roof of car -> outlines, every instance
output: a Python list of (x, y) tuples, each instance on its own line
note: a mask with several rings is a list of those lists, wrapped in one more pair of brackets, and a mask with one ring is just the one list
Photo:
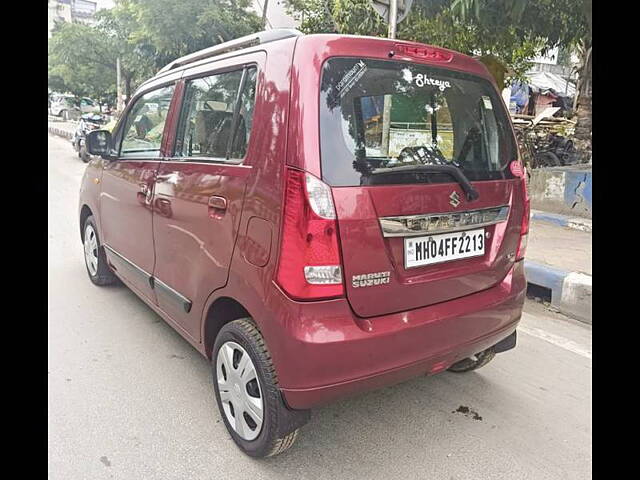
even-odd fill
[(376, 48), (383, 46), (386, 48), (399, 49), (398, 54), (394, 59), (400, 60), (403, 56), (405, 60), (425, 60), (424, 52), (428, 50), (431, 54), (448, 56), (446, 67), (486, 76), (487, 71), (484, 65), (471, 57), (462, 53), (444, 48), (410, 41), (368, 36), (336, 34), (316, 34), (306, 35), (295, 29), (273, 29), (252, 34), (219, 44), (207, 48), (179, 58), (166, 65), (154, 76), (141, 84), (138, 91), (145, 90), (152, 85), (172, 80), (180, 76), (181, 72), (195, 64), (206, 63), (219, 56), (225, 56), (245, 50), (252, 51), (262, 45), (278, 43), (285, 40), (295, 38), (301, 46), (311, 47), (320, 43), (333, 45), (337, 42), (350, 45), (357, 44), (366, 44)]

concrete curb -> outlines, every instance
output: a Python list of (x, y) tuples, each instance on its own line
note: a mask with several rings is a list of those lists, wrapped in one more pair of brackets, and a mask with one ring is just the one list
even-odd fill
[(48, 128), (48, 132), (53, 134), (59, 136), (69, 139), (73, 139), (73, 133), (66, 130), (50, 126)]
[(592, 325), (592, 276), (578, 272), (570, 272), (555, 268), (545, 264), (525, 260), (525, 271), (528, 283), (546, 288), (551, 291), (551, 305), (567, 315)]
[(564, 215), (535, 210), (531, 210), (531, 219), (546, 222), (591, 233), (592, 229), (592, 220), (578, 217), (572, 217)]

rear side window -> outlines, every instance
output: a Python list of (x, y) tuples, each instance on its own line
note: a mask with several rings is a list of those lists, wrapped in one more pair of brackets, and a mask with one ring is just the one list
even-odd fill
[(322, 172), (324, 181), (335, 186), (451, 182), (451, 178), (445, 175), (421, 172), (417, 166), (428, 164), (445, 164), (458, 166), (470, 180), (486, 180), (510, 178), (507, 166), (516, 156), (508, 118), (494, 88), (484, 79), (468, 74), (411, 63), (354, 58), (330, 58), (323, 67), (320, 97), (320, 121)]
[(186, 85), (185, 96), (177, 136), (175, 157), (207, 157), (220, 160), (241, 159), (245, 156), (250, 136), (255, 99), (256, 77), (256, 67), (250, 67), (245, 69), (213, 75), (189, 81)]
[(121, 157), (149, 157), (154, 158), (159, 156), (164, 128), (174, 89), (173, 84), (147, 93), (138, 99), (131, 109), (127, 117), (126, 123), (122, 131)]

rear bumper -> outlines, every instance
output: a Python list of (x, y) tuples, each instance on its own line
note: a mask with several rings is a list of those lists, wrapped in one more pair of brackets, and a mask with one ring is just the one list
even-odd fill
[(490, 289), (455, 300), (405, 312), (364, 319), (355, 316), (345, 300), (307, 303), (293, 302), (287, 299), (287, 308), (281, 304), (277, 324), (280, 332), (271, 331), (266, 341), (270, 344), (284, 399), (292, 409), (305, 409), (325, 404), (341, 397), (397, 383), (422, 374), (433, 374), (444, 370), (457, 361), (489, 348), (513, 333), (520, 318), (526, 290), (523, 262), (517, 262), (502, 282)]

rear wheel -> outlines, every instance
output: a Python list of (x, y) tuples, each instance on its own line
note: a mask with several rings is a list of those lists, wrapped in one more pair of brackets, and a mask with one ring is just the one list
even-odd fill
[(263, 338), (251, 319), (246, 318), (230, 322), (221, 329), (216, 339), (212, 355), (212, 365), (215, 395), (221, 415), (228, 431), (238, 447), (247, 454), (253, 457), (266, 457), (279, 454), (291, 447), (297, 437), (298, 429), (279, 435), (284, 419), (280, 413), (283, 407), (278, 384), (277, 376)]
[(93, 216), (90, 215), (85, 221), (83, 229), (83, 242), (85, 263), (90, 280), (95, 284), (100, 286), (114, 284), (118, 279), (108, 266), (106, 257), (103, 246), (101, 244), (98, 236), (97, 229)]
[(470, 357), (466, 358), (458, 362), (451, 366), (448, 370), (457, 373), (462, 373), (475, 370), (482, 367), (488, 363), (494, 358), (496, 352), (492, 349), (494, 348), (490, 348)]

